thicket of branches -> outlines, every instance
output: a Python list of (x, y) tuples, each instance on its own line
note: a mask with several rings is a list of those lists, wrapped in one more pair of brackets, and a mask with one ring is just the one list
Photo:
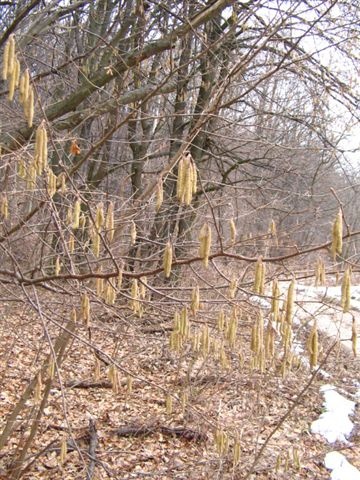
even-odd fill
[[(15, 419), (28, 405), (29, 398), (37, 397), (21, 446), (13, 454), (10, 478), (21, 478), (53, 383), (61, 380), (61, 366), (75, 338), (108, 364), (115, 391), (118, 372), (130, 379), (137, 375), (121, 365), (116, 347), (113, 356), (104, 353), (92, 336), (106, 311), (121, 327), (156, 317), (159, 324), (169, 322), (171, 352), (190, 363), (200, 355), (207, 359), (213, 341), (221, 368), (228, 369), (237, 348), (252, 352), (252, 368), (261, 371), (278, 362), (286, 373), (290, 366), (288, 345), (275, 361), (271, 354), (252, 348), (248, 336), (241, 340), (240, 325), (251, 326), (249, 298), (254, 294), (269, 296), (272, 280), (315, 275), (315, 260), (319, 253), (333, 272), (341, 272), (345, 263), (357, 269), (357, 179), (353, 173), (346, 138), (358, 119), (359, 93), (356, 82), (359, 54), (359, 9), (351, 0), (277, 2), (254, 0), (245, 2), (217, 1), (59, 1), (21, 0), (14, 2), (0, 2), (0, 14), (3, 75), (0, 90), (1, 199), (0, 278), (2, 299), (15, 307), (31, 308), (47, 339), (36, 370), (2, 428), (0, 448), (15, 434)], [(332, 223), (340, 209), (344, 224), (344, 247), (330, 254)], [(217, 346), (213, 329), (225, 314), (224, 336)], [(259, 275), (267, 265), (265, 276), (260, 282)]]

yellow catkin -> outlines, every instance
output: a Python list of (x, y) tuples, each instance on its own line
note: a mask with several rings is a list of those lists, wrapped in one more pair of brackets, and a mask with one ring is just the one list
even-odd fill
[(192, 291), (191, 300), (191, 307), (190, 307), (193, 314), (193, 315), (197, 315), (196, 314), (199, 309), (200, 305), (200, 293), (199, 286), (195, 286)]
[(77, 198), (74, 204), (74, 206), (72, 210), (72, 228), (75, 230), (79, 228), (80, 217), (81, 209), (81, 200), (78, 198)]
[(210, 350), (210, 338), (208, 325), (205, 325), (202, 330), (201, 335), (201, 347), (202, 355), (205, 357), (209, 354)]
[(23, 106), (24, 110), (29, 98), (30, 90), (30, 76), (29, 71), (27, 68), (22, 75), (21, 74), (19, 89), (19, 98), (20, 102)]
[(9, 77), (9, 88), (8, 97), (9, 101), (13, 101), (16, 87), (17, 87), (19, 82), (20, 68), (20, 64), (17, 58), (15, 58), (13, 71), (11, 73)]
[(220, 366), (224, 369), (228, 369), (230, 366), (230, 362), (223, 345), (221, 345), (219, 349), (219, 358)]
[(292, 449), (292, 454), (294, 467), (298, 470), (302, 469), (301, 468), (301, 464), (300, 459), (299, 452), (298, 448), (294, 447)]
[(55, 274), (57, 277), (60, 273), (61, 269), (61, 263), (60, 258), (58, 255), (55, 261)]
[(212, 238), (211, 228), (208, 223), (205, 223), (202, 227), (199, 234), (199, 239), (200, 243), (199, 250), (199, 255), (202, 259), (205, 267), (207, 268), (208, 266), (209, 257), (211, 248), (211, 236)]
[(265, 291), (265, 286), (266, 272), (266, 268), (265, 263), (262, 262), (261, 275), (260, 292), (261, 295), (264, 295)]
[(47, 192), (50, 198), (51, 198), (55, 195), (57, 188), (57, 178), (56, 176), (51, 169), (48, 169), (47, 174)]
[(139, 289), (139, 298), (142, 299), (146, 299), (147, 289), (148, 284), (147, 282), (147, 278), (146, 276), (142, 276), (141, 278), (140, 276)]
[(115, 365), (111, 365), (108, 372), (108, 376), (110, 381), (112, 385), (112, 389), (115, 394), (119, 393), (120, 382), (119, 381), (119, 376), (118, 371)]
[(105, 295), (105, 303), (108, 305), (114, 305), (116, 300), (116, 292), (113, 286), (110, 281), (108, 281), (106, 286)]
[(191, 157), (189, 158), (188, 169), (188, 173), (187, 188), (184, 200), (186, 205), (190, 205), (192, 201), (193, 195), (196, 191), (197, 181), (197, 174), (195, 166), (193, 161)]
[(184, 307), (181, 311), (179, 321), (179, 332), (183, 339), (187, 339), (189, 337), (190, 331), (190, 324), (186, 307)]
[(29, 93), (26, 100), (24, 104), (24, 111), (25, 117), (28, 123), (28, 127), (30, 128), (33, 126), (34, 108), (34, 91), (32, 87), (33, 86), (29, 86)]
[(26, 69), (24, 73), (24, 80), (23, 99), (23, 104), (24, 104), (29, 101), (28, 100), (30, 95), (31, 86), (30, 83), (30, 74), (28, 69)]
[(77, 311), (75, 307), (73, 307), (70, 314), (70, 320), (75, 324), (77, 321)]
[(260, 256), (257, 261), (255, 267), (255, 273), (254, 286), (253, 288), (255, 293), (261, 295), (264, 293), (265, 283), (265, 266), (262, 260), (262, 257)]
[(285, 356), (289, 356), (288, 355), (291, 350), (292, 343), (293, 337), (292, 325), (287, 323), (285, 323), (283, 328), (282, 335), (282, 339), (284, 347)]
[(34, 159), (36, 166), (38, 176), (41, 175), (43, 171), (47, 168), (47, 160), (48, 155), (47, 144), (47, 132), (44, 123), (42, 122), (37, 129), (35, 139), (35, 148)]
[(93, 253), (96, 258), (99, 258), (100, 254), (101, 240), (100, 234), (97, 232), (95, 228), (91, 228), (91, 234), (90, 234), (92, 242), (92, 249)]
[(178, 165), (177, 192), (177, 197), (180, 203), (187, 205), (191, 204), (193, 194), (196, 193), (197, 185), (197, 173), (196, 168), (190, 153), (188, 153), (181, 158)]
[(7, 80), (9, 71), (8, 72), (9, 56), (10, 45), (9, 40), (8, 40), (5, 45), (4, 49), (2, 67), (2, 78), (5, 82)]
[(30, 190), (34, 190), (34, 189), (36, 185), (37, 173), (36, 166), (34, 162), (33, 161), (29, 167), (28, 166), (27, 172), (27, 176), (26, 180), (27, 184), (27, 188)]
[(172, 262), (173, 254), (173, 250), (171, 242), (169, 240), (166, 245), (164, 253), (163, 261), (163, 265), (164, 273), (166, 278), (169, 278), (171, 274)]
[(229, 299), (233, 299), (235, 298), (238, 286), (238, 282), (237, 279), (232, 279), (229, 286)]
[(180, 203), (183, 197), (183, 186), (184, 168), (184, 157), (181, 157), (178, 164), (177, 181), (176, 189), (177, 191), (177, 197)]
[(54, 379), (55, 375), (55, 363), (53, 359), (51, 358), (49, 361), (48, 367), (47, 369), (48, 377), (50, 380)]
[(181, 199), (181, 203), (184, 203), (185, 205), (189, 205), (191, 204), (192, 196), (192, 173), (191, 158), (188, 154), (185, 158), (184, 168), (183, 187), (183, 194)]
[(75, 238), (73, 234), (71, 233), (70, 233), (68, 245), (69, 253), (74, 253), (75, 247)]
[[(100, 277), (97, 277), (96, 280), (96, 293), (99, 298), (102, 298), (104, 291), (104, 279)], [(101, 269), (100, 268), (98, 273), (101, 273)]]
[(194, 162), (193, 160), (191, 164), (192, 166), (192, 194), (195, 195), (197, 191), (197, 170)]
[(343, 230), (342, 213), (340, 209), (337, 215), (333, 224), (332, 233), (332, 240), (331, 251), (334, 261), (336, 258), (336, 254), (341, 255), (342, 251), (342, 242)]
[(238, 437), (236, 437), (236, 438), (233, 445), (233, 467), (235, 467), (239, 464), (241, 456), (241, 446), (240, 441)]
[(20, 83), (20, 62), (17, 57), (16, 59), (14, 72), (15, 80), (15, 88), (18, 88)]
[(41, 159), (42, 157), (42, 171), (45, 171), (48, 167), (48, 143), (47, 132), (45, 127), (43, 123), (42, 129), (43, 127), (43, 135), (41, 149), (42, 147)]
[(274, 279), (272, 285), (272, 292), (271, 309), (272, 317), (275, 322), (279, 322), (280, 318), (279, 311), (280, 313), (280, 296), (281, 294), (279, 286), (278, 281), (277, 279)]
[(24, 74), (25, 73), (21, 74), (19, 84), (19, 100), (22, 105), (24, 102), (24, 96), (25, 82), (25, 78)]
[(221, 332), (224, 330), (225, 326), (225, 314), (223, 310), (221, 310), (218, 315), (217, 320), (217, 327), (220, 333)]
[(85, 325), (88, 326), (90, 325), (90, 302), (89, 298), (87, 294), (85, 294), (82, 296), (81, 303), (81, 317)]
[(24, 180), (26, 179), (26, 164), (23, 158), (20, 158), (18, 165), (17, 172), (20, 178)]
[(112, 242), (114, 237), (114, 231), (115, 233), (114, 226), (114, 204), (113, 202), (109, 202), (109, 203), (106, 216), (105, 225), (107, 231), (107, 235), (109, 242)]
[(15, 67), (15, 60), (16, 62), (15, 53), (15, 37), (12, 33), (8, 39), (9, 45), (7, 67), (8, 75), (13, 73), (13, 71)]
[(276, 333), (275, 329), (274, 329), (271, 321), (268, 321), (267, 328), (266, 327), (265, 346), (265, 354), (266, 358), (271, 359), (274, 357), (275, 353), (275, 333)]
[(140, 308), (139, 295), (139, 289), (138, 282), (137, 278), (132, 280), (130, 296), (131, 294), (131, 300), (130, 304), (132, 309), (134, 313), (139, 313)]
[(322, 259), (319, 258), (316, 263), (315, 272), (315, 286), (324, 286), (326, 283), (326, 278), (325, 265)]
[(0, 211), (2, 218), (6, 220), (9, 216), (9, 212), (8, 199), (6, 193), (2, 194), (0, 202)]
[(161, 178), (160, 178), (157, 184), (156, 191), (156, 212), (159, 212), (163, 202), (163, 183)]
[(71, 205), (69, 205), (67, 210), (66, 219), (66, 225), (70, 226), (72, 224), (73, 220), (73, 206)]
[(321, 260), (319, 258), (316, 263), (315, 270), (315, 285), (316, 287), (321, 285), (320, 280), (321, 270), (321, 263), (320, 265)]
[(173, 411), (173, 404), (172, 397), (169, 393), (166, 397), (165, 404), (166, 409), (166, 413), (169, 415), (171, 415)]
[(237, 309), (234, 307), (231, 314), (229, 321), (226, 327), (225, 337), (229, 345), (232, 349), (235, 345), (237, 333), (238, 324), (238, 320)]
[(275, 221), (272, 219), (270, 223), (269, 230), (269, 234), (273, 235), (271, 236), (275, 236), (277, 235), (277, 231)]
[(64, 436), (61, 441), (60, 452), (60, 463), (63, 465), (65, 463), (67, 455), (67, 441), (66, 436)]
[(350, 308), (351, 298), (351, 269), (349, 266), (345, 271), (341, 287), (341, 307), (343, 308), (343, 312), (345, 313), (349, 312)]
[(215, 432), (215, 442), (217, 450), (217, 451), (220, 457), (224, 456), (227, 452), (228, 451), (229, 443), (228, 435), (223, 430), (219, 429)]
[(229, 222), (230, 230), (230, 244), (233, 245), (235, 244), (236, 240), (237, 232), (235, 223), (233, 219), (231, 218)]
[(293, 315), (294, 311), (295, 293), (295, 288), (296, 284), (294, 279), (293, 279), (290, 284), (288, 290), (286, 301), (285, 320), (288, 324), (292, 324)]
[(352, 349), (354, 357), (358, 356), (357, 355), (357, 332), (355, 318), (353, 318), (352, 323), (352, 334), (351, 338), (352, 342)]
[(316, 320), (310, 333), (307, 345), (308, 349), (309, 357), (310, 368), (314, 368), (317, 366), (318, 360), (318, 354), (319, 350), (318, 343), (318, 333)]
[(102, 228), (104, 224), (105, 220), (104, 216), (103, 205), (101, 201), (97, 206), (97, 208), (95, 218), (95, 224), (97, 228), (97, 229), (99, 232)]
[(130, 227), (130, 241), (131, 245), (135, 245), (137, 236), (137, 232), (136, 223), (133, 221), (132, 220)]
[(58, 184), (57, 186), (59, 187), (61, 194), (63, 194), (64, 195), (67, 191), (66, 180), (66, 176), (65, 172), (63, 172), (59, 174), (58, 179)]
[(86, 228), (88, 217), (83, 213), (85, 212), (81, 212), (79, 220), (79, 229), (80, 229), (84, 232)]
[(41, 125), (37, 128), (35, 136), (34, 157), (34, 161), (38, 175), (41, 175), (42, 171), (42, 157), (41, 159), (42, 152), (43, 132), (42, 126)]
[(251, 334), (251, 341), (250, 346), (251, 350), (253, 353), (257, 353), (258, 349), (258, 324), (256, 321), (255, 323), (252, 327)]
[(201, 337), (199, 333), (194, 333), (193, 337), (192, 338), (192, 347), (193, 351), (197, 353), (200, 351), (201, 343)]

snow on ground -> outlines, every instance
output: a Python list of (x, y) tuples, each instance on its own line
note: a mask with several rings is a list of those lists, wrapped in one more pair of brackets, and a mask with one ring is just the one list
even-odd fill
[[(342, 345), (352, 351), (351, 339), (353, 318), (355, 318), (356, 324), (360, 326), (360, 286), (351, 287), (351, 312), (344, 314), (341, 310), (341, 287), (316, 287), (297, 285), (297, 308), (295, 315), (301, 318), (312, 315), (317, 321), (318, 328), (328, 336), (340, 339)], [(355, 403), (340, 395), (332, 385), (324, 385), (321, 390), (325, 398), (324, 403), (325, 411), (321, 414), (319, 419), (314, 421), (311, 426), (312, 433), (317, 433), (323, 436), (331, 444), (337, 441), (347, 442), (347, 438), (353, 429), (353, 424), (349, 417), (355, 411)], [(325, 458), (324, 464), (331, 472), (331, 480), (360, 480), (360, 471), (348, 462), (346, 458), (338, 452), (334, 451), (328, 453)], [(360, 355), (360, 343), (356, 350)]]
[(338, 441), (347, 443), (347, 439), (352, 431), (354, 425), (348, 417), (353, 414), (355, 410), (355, 402), (349, 400), (337, 392), (334, 386), (330, 385), (325, 385), (320, 388), (320, 390), (323, 394), (325, 399), (323, 404), (325, 411), (321, 414), (319, 419), (313, 422), (311, 426), (311, 432), (323, 436), (330, 444)]
[[(297, 284), (293, 325), (308, 321), (310, 328), (316, 318), (318, 329), (330, 337), (340, 340), (342, 345), (348, 349), (352, 356), (352, 323), (354, 318), (359, 330), (360, 320), (360, 286), (351, 287), (351, 312), (344, 314), (341, 308), (341, 286), (323, 287), (317, 287)], [(324, 396), (324, 411), (319, 418), (312, 423), (311, 428), (312, 433), (320, 434), (330, 443), (338, 442), (348, 443), (348, 438), (354, 426), (349, 417), (355, 412), (355, 402), (349, 400), (337, 392), (335, 387), (331, 385), (325, 385), (320, 389)], [(360, 480), (360, 471), (348, 462), (345, 456), (336, 451), (327, 453), (324, 462), (325, 466), (331, 471), (331, 480)], [(265, 298), (251, 297), (252, 302), (268, 310), (271, 304)], [(285, 298), (289, 282), (281, 282), (282, 298)], [(294, 349), (300, 356), (303, 351), (302, 345), (294, 343)], [(356, 353), (360, 354), (360, 342), (358, 342)], [(360, 397), (360, 388), (356, 396)]]
[[(356, 324), (360, 329), (360, 286), (351, 286), (351, 312), (344, 314), (340, 306), (341, 298), (341, 286), (323, 287), (317, 287), (297, 284), (296, 289), (296, 305), (294, 315), (296, 319), (308, 320), (313, 323), (311, 320), (316, 318), (319, 330), (328, 336), (340, 340), (342, 345), (352, 351), (352, 344), (351, 340), (352, 332), (352, 322), (354, 317)], [(357, 349), (358, 354), (360, 354), (360, 342), (358, 342)], [(284, 291), (284, 293), (287, 289), (287, 284)]]
[[(349, 417), (355, 410), (355, 402), (348, 400), (337, 392), (334, 386), (330, 385), (323, 385), (320, 390), (323, 394), (325, 398), (323, 405), (326, 410), (320, 415), (319, 419), (314, 421), (311, 426), (311, 432), (322, 436), (330, 443), (338, 442), (348, 443), (347, 439), (349, 436), (354, 426)], [(360, 480), (360, 471), (355, 467), (349, 463), (345, 456), (336, 451), (326, 453), (324, 463), (326, 468), (332, 471), (331, 476), (331, 480)]]
[(327, 469), (332, 470), (331, 477), (332, 480), (360, 480), (360, 474), (359, 470), (349, 463), (345, 457), (340, 453), (336, 451), (333, 451), (326, 454), (324, 463)]

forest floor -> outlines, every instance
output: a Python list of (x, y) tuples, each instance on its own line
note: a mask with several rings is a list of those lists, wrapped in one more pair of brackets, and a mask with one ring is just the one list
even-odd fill
[[(324, 456), (328, 451), (340, 450), (355, 467), (360, 468), (360, 413), (358, 407), (353, 418), (354, 428), (348, 443), (327, 444), (324, 439), (310, 433), (310, 426), (322, 411), (323, 398), (319, 390), (322, 385), (330, 383), (346, 396), (354, 401), (359, 391), (359, 361), (346, 346), (334, 342), (326, 332), (320, 335), (320, 364), (330, 349), (328, 357), (320, 372), (313, 378), (306, 361), (306, 342), (314, 314), (324, 308), (324, 298), (316, 298), (298, 295), (296, 319), (294, 326), (294, 344), (298, 353), (291, 370), (282, 376), (279, 357), (263, 374), (250, 367), (250, 349), (243, 345), (250, 343), (251, 319), (240, 320), (238, 331), (242, 346), (229, 352), (226, 366), (219, 366), (219, 361), (210, 355), (189, 361), (188, 346), (179, 354), (169, 349), (169, 338), (173, 323), (171, 316), (147, 311), (141, 319), (115, 308), (93, 316), (90, 333), (84, 326), (77, 326), (76, 337), (68, 348), (65, 360), (55, 378), (36, 434), (22, 466), (21, 478), (26, 479), (178, 479), (329, 479), (331, 474), (324, 466)], [(42, 300), (49, 312), (58, 312), (51, 318), (45, 314), (41, 322), (30, 306), (14, 307), (12, 302), (2, 301), (0, 308), (0, 432), (4, 428), (7, 418), (26, 387), (44, 363), (49, 350), (47, 334), (52, 340), (58, 332), (52, 321), (61, 322), (62, 314), (67, 314), (67, 306), (54, 295), (47, 293)], [(10, 479), (14, 459), (23, 447), (39, 406), (31, 397), (16, 418), (13, 435), (0, 453), (0, 479)], [(115, 393), (108, 378), (108, 358), (116, 358), (119, 367), (119, 388)], [(234, 466), (234, 444), (238, 439), (241, 451), (238, 463)], [(214, 437), (222, 433), (226, 445), (222, 454)], [(326, 308), (333, 308), (333, 318), (342, 318), (337, 305), (330, 305)], [(207, 321), (200, 311), (195, 322), (198, 326)], [(67, 455), (61, 459), (60, 444), (67, 445)], [(87, 341), (98, 348), (97, 358)]]

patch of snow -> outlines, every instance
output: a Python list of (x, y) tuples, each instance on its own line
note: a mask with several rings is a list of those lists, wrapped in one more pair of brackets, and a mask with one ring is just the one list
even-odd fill
[(324, 462), (326, 469), (332, 470), (331, 477), (332, 480), (360, 480), (360, 471), (351, 464), (348, 461), (342, 454), (336, 451), (334, 451), (326, 454)]
[(347, 443), (347, 438), (350, 434), (354, 426), (348, 416), (354, 413), (355, 406), (355, 402), (349, 400), (338, 393), (333, 385), (324, 385), (320, 389), (325, 398), (323, 405), (324, 405), (325, 411), (320, 415), (319, 419), (314, 421), (311, 426), (311, 432), (319, 434), (325, 438), (330, 444), (338, 441)]
[(297, 343), (294, 343), (292, 346), (292, 350), (295, 355), (299, 355), (300, 356), (303, 352), (304, 354), (304, 349), (301, 344)]
[(261, 297), (254, 295), (252, 295), (249, 299), (250, 302), (254, 304), (254, 303), (259, 305), (260, 306), (269, 309), (267, 308), (271, 308), (271, 303), (267, 300)]

